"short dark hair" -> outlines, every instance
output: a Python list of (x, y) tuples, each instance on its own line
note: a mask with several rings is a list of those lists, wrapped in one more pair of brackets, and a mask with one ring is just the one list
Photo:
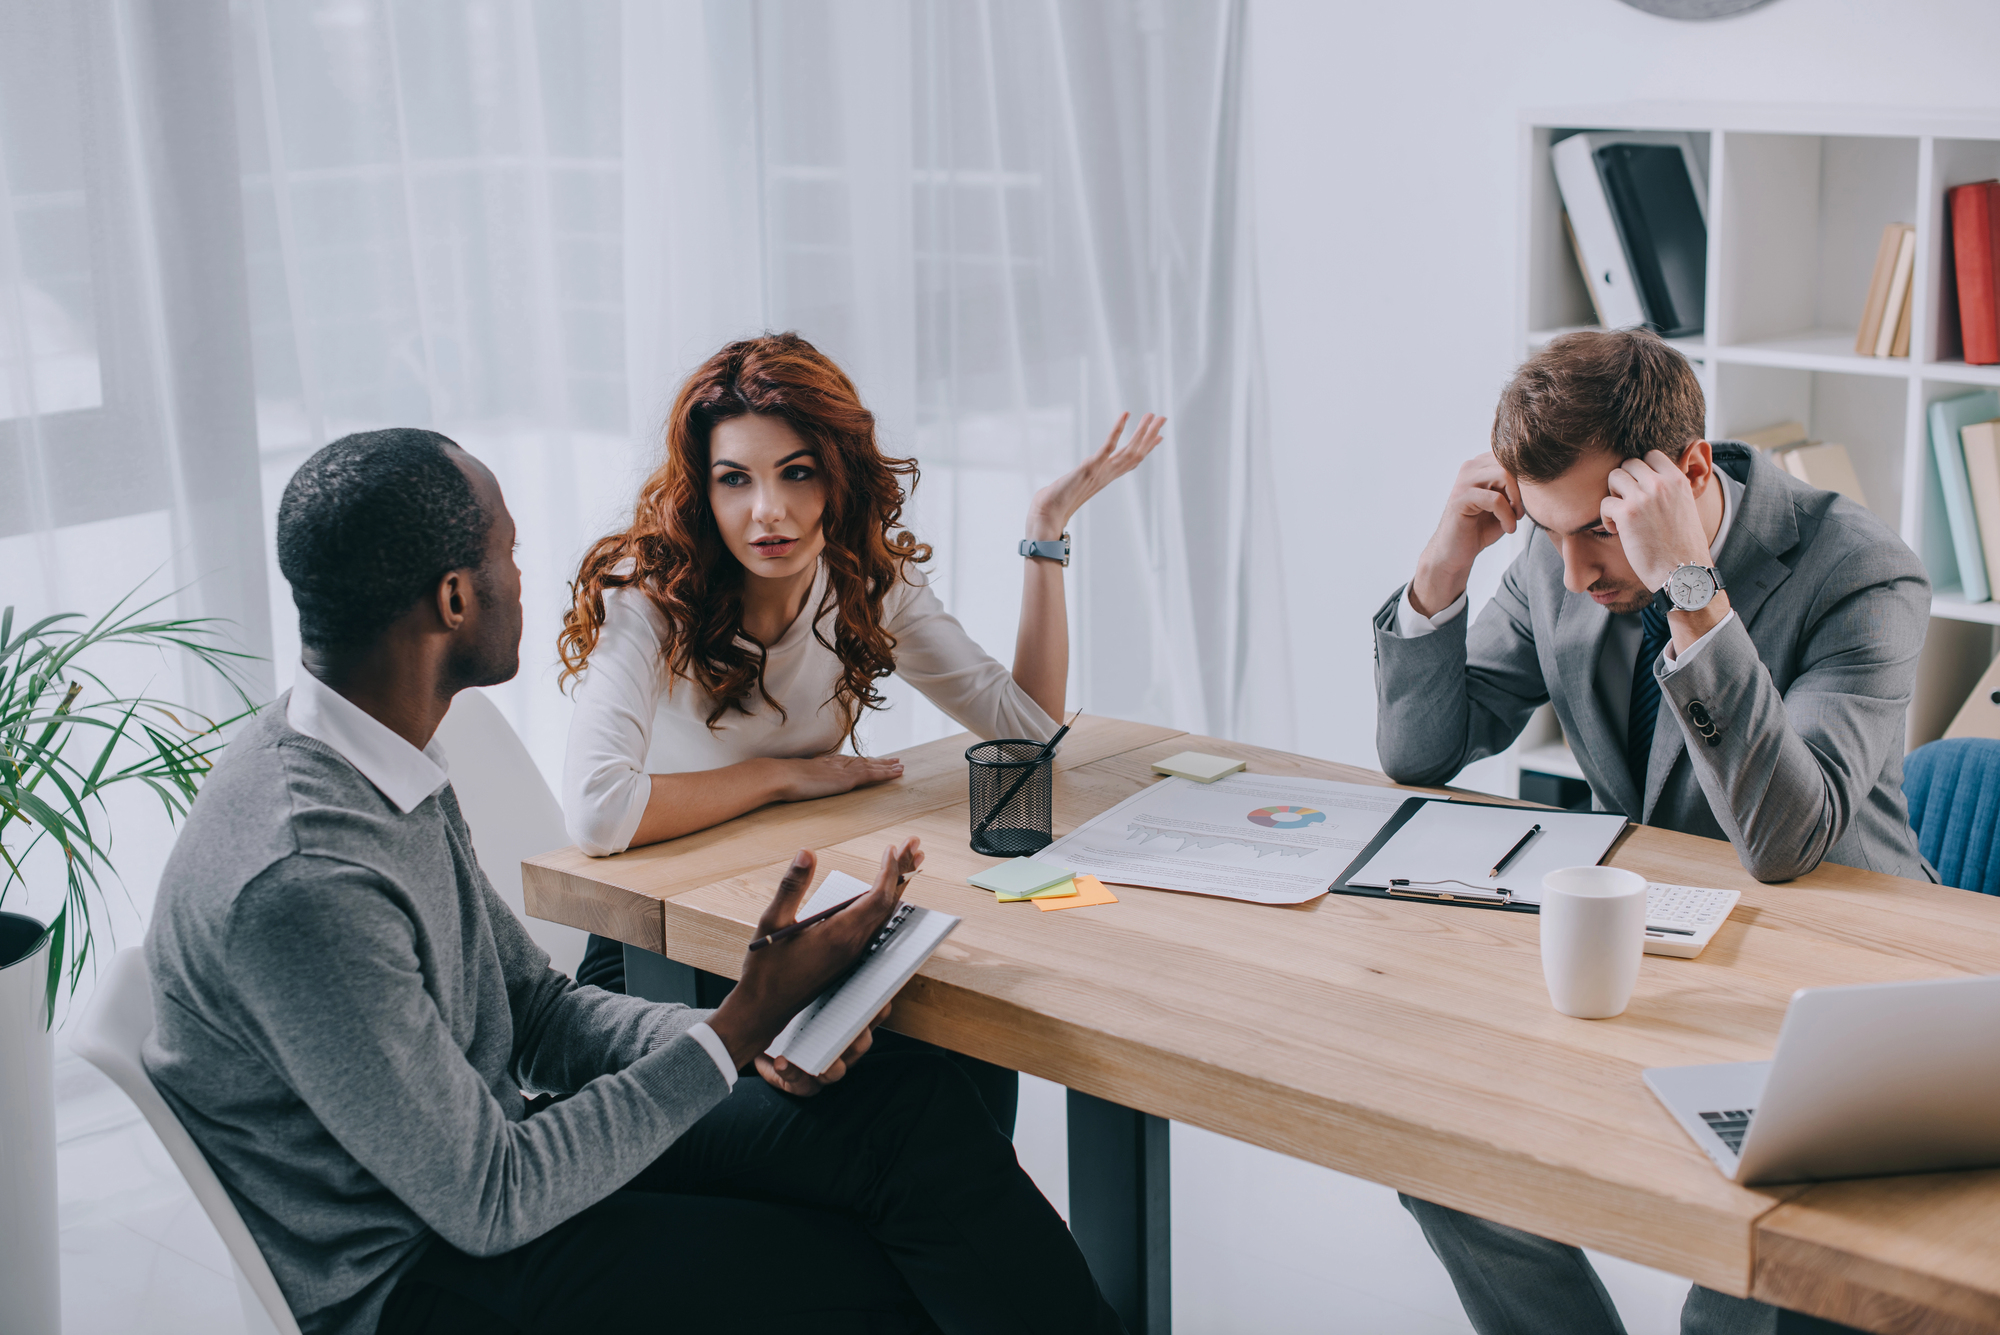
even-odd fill
[(1505, 469), (1518, 478), (1543, 484), (1557, 479), (1589, 451), (1604, 450), (1621, 459), (1640, 458), (1656, 448), (1677, 461), (1689, 444), (1705, 435), (1705, 401), (1696, 375), (1686, 358), (1649, 330), (1581, 331), (1558, 337), (1520, 367), (1500, 396), (1492, 432), (1492, 451)]
[(482, 567), (492, 517), (483, 510), (466, 474), (448, 452), (456, 444), (437, 432), (398, 428), (351, 434), (324, 446), (299, 467), (287, 484), (278, 511), (276, 541), (280, 569), (292, 588), (303, 644), (321, 651), (366, 646), (419, 599), (426, 597), (449, 570)]

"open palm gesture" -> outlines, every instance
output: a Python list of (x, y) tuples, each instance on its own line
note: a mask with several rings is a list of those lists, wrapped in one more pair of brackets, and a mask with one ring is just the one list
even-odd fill
[(1045, 526), (1051, 539), (1062, 531), (1081, 506), (1110, 483), (1137, 468), (1160, 442), (1166, 418), (1149, 413), (1141, 419), (1129, 442), (1119, 446), (1130, 416), (1129, 412), (1119, 416), (1102, 448), (1080, 465), (1036, 492), (1030, 507), (1031, 529)]

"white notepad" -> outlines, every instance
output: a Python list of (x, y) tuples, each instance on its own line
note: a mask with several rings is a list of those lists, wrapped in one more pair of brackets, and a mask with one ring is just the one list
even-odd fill
[[(1425, 803), (1388, 839), (1363, 868), (1348, 877), (1348, 885), (1387, 889), (1391, 880), (1407, 880), (1412, 890), (1462, 893), (1468, 890), (1509, 891), (1516, 902), (1540, 903), (1543, 877), (1553, 869), (1598, 864), (1626, 825), (1626, 817), (1613, 813), (1568, 812), (1438, 801)], [(1486, 873), (1537, 823), (1543, 828), (1509, 863), (1498, 878)]]
[(845, 903), (868, 891), (870, 884), (843, 872), (835, 870), (829, 872), (822, 883), (796, 911), (795, 920), (803, 920), (825, 910)]
[[(816, 1077), (827, 1070), (962, 920), (958, 917), (905, 902), (881, 930), (856, 968), (802, 1010), (766, 1049), (769, 1057), (782, 1057)], [(800, 911), (801, 918), (866, 891), (867, 885), (835, 871)]]

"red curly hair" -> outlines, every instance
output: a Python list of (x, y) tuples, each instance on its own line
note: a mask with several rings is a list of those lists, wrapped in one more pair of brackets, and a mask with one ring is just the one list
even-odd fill
[[(708, 501), (710, 436), (718, 423), (753, 413), (783, 420), (815, 450), (827, 486), (822, 525), (828, 584), (821, 606), (812, 610), (815, 637), (838, 657), (843, 668), (833, 696), (850, 739), (864, 710), (884, 706), (874, 682), (894, 671), (895, 640), (883, 626), (883, 600), (911, 563), (928, 561), (932, 550), (899, 525), (903, 506), (920, 473), (915, 460), (886, 457), (876, 445), (875, 422), (846, 373), (796, 333), (782, 333), (729, 343), (691, 374), (676, 397), (666, 428), (666, 457), (641, 488), (630, 527), (596, 541), (581, 563), (558, 642), (564, 681), (583, 673), (603, 625), (605, 589), (636, 585), (661, 610), (669, 630), (660, 650), (673, 676), (694, 682), (715, 702), (706, 722), (712, 730), (730, 709), (748, 715), (751, 688), (763, 689), (767, 646), (741, 643), (744, 569), (724, 544)], [(831, 643), (819, 624), (828, 609), (834, 613)], [(628, 574), (613, 573), (628, 558), (635, 566)]]

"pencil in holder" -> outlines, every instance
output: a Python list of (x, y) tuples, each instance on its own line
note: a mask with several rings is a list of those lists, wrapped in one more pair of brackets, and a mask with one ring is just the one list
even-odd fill
[(1052, 842), (1053, 754), (1045, 743), (1018, 739), (1006, 739), (977, 743), (965, 752), (969, 768), (971, 849), (978, 854), (997, 857), (1027, 856), (1039, 852)]

